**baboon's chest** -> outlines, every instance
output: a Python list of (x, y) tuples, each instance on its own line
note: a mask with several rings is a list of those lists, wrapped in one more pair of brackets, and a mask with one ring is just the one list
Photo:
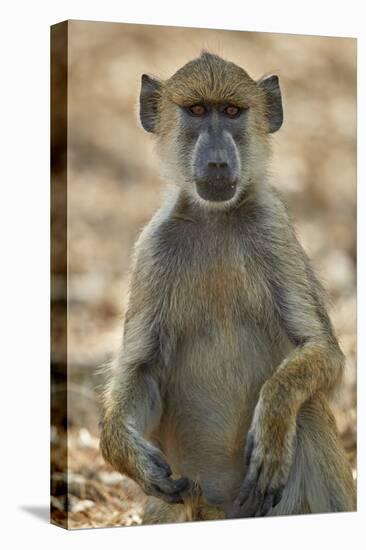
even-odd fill
[(235, 242), (229, 238), (212, 238), (208, 245), (204, 234), (199, 236), (185, 248), (177, 246), (171, 261), (172, 268), (169, 274), (165, 300), (167, 317), (172, 325), (182, 328), (197, 328), (219, 320), (226, 322), (239, 322), (243, 319), (251, 319), (255, 322), (259, 322), (266, 317), (271, 309), (271, 294), (263, 271), (250, 253), (250, 249)]

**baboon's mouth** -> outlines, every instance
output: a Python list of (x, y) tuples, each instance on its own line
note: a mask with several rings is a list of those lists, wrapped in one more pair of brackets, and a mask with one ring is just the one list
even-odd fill
[(212, 181), (207, 180), (195, 182), (198, 195), (203, 199), (209, 201), (218, 202), (223, 201), (227, 201), (234, 197), (236, 190), (237, 186), (235, 182), (232, 182), (223, 180), (217, 181)]

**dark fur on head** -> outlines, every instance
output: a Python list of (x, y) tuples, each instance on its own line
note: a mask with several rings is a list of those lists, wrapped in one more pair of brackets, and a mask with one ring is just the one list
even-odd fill
[[(146, 75), (142, 77), (143, 83), (149, 82), (153, 95), (151, 99), (151, 105), (155, 115), (154, 128), (147, 129), (142, 118), (142, 125), (149, 131), (160, 134), (168, 133), (174, 124), (169, 124), (169, 116), (164, 116), (165, 110), (173, 105), (185, 106), (200, 102), (204, 99), (216, 103), (224, 102), (236, 104), (241, 107), (255, 107), (258, 112), (258, 127), (264, 134), (270, 131), (268, 124), (268, 112), (271, 102), (266, 99), (271, 90), (262, 83), (267, 79), (262, 79), (257, 82), (250, 77), (246, 71), (234, 63), (225, 60), (217, 55), (203, 51), (199, 57), (190, 61), (178, 70), (175, 74), (165, 81), (152, 78)], [(282, 121), (278, 120), (278, 130)], [(276, 79), (278, 89), (278, 77), (271, 77)]]

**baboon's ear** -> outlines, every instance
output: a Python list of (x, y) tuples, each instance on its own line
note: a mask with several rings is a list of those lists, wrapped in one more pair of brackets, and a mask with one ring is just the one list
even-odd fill
[(140, 118), (143, 128), (148, 132), (154, 133), (156, 130), (156, 124), (158, 112), (158, 103), (160, 96), (161, 82), (145, 74), (141, 78), (140, 107)]
[(269, 132), (272, 133), (280, 129), (283, 122), (283, 113), (281, 91), (280, 89), (278, 76), (274, 75), (264, 77), (258, 81), (258, 85), (266, 92), (267, 114), (267, 118), (269, 126)]

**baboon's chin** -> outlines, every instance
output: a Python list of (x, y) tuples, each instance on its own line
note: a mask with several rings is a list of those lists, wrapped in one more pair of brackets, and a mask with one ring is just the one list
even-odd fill
[(237, 189), (236, 183), (232, 182), (206, 182), (196, 182), (196, 189), (198, 194), (201, 199), (212, 202), (224, 202), (228, 201), (234, 197)]

